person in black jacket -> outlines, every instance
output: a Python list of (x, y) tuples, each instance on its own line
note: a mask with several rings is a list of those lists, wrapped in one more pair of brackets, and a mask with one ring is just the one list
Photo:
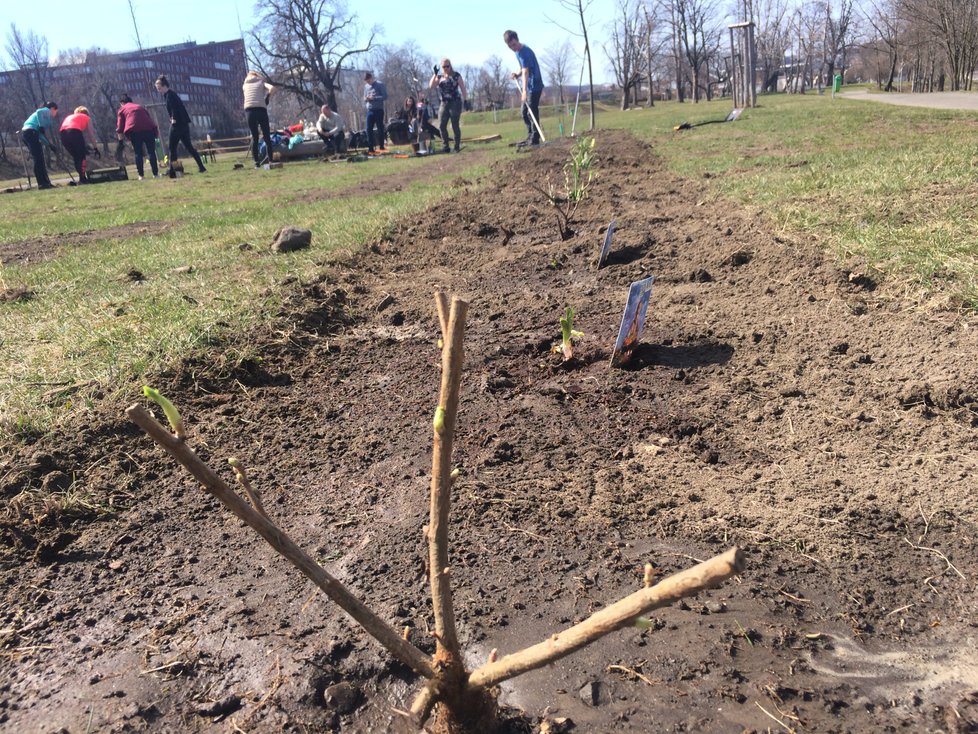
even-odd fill
[(169, 136), (169, 155), (170, 165), (167, 173), (171, 178), (175, 177), (173, 163), (177, 160), (178, 145), (182, 142), (187, 151), (192, 155), (201, 173), (207, 171), (198, 152), (193, 145), (190, 133), (191, 119), (182, 100), (178, 94), (171, 89), (166, 75), (160, 75), (155, 83), (156, 89), (163, 96), (167, 112), (171, 122), (171, 128)]

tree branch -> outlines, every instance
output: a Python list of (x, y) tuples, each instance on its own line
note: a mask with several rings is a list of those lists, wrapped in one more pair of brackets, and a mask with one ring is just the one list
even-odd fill
[(521, 674), (544, 666), (566, 656), (614, 631), (633, 624), (639, 616), (715, 586), (742, 571), (744, 564), (743, 553), (735, 547), (722, 554), (669, 577), (654, 586), (640, 590), (596, 613), (582, 622), (554, 635), (547, 640), (483, 666), (470, 673), (469, 684), (470, 688), (489, 688)]
[(429, 552), (429, 569), (437, 646), (436, 659), (444, 659), (448, 667), (457, 666), (461, 671), (463, 663), (456, 632), (449, 571), (449, 515), (451, 503), (451, 458), (458, 405), (463, 357), (463, 339), (468, 303), (453, 297), (442, 355), (442, 376), (440, 397), (434, 425), (433, 459), (431, 489), (430, 516), (428, 530)]

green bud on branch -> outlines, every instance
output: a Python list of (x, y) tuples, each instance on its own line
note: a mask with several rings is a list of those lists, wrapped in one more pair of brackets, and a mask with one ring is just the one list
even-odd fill
[(183, 440), (186, 436), (183, 421), (176, 407), (165, 397), (157, 390), (145, 385), (143, 391), (145, 396), (159, 405), (162, 409), (177, 438)]
[(443, 407), (439, 406), (436, 410), (433, 423), (434, 431), (440, 434), (444, 431), (445, 423), (445, 410)]

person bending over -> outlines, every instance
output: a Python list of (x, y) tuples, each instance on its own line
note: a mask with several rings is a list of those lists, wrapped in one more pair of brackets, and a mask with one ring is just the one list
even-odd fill
[(65, 118), (60, 127), (60, 134), (62, 145), (72, 157), (74, 166), (79, 175), (79, 184), (88, 183), (87, 170), (87, 157), (89, 150), (87, 143), (97, 152), (97, 143), (95, 139), (93, 126), (91, 122), (89, 110), (82, 105), (74, 109), (73, 113)]
[(153, 176), (158, 179), (159, 175), (155, 141), (159, 134), (159, 129), (147, 110), (142, 106), (133, 102), (129, 95), (123, 94), (120, 98), (120, 104), (117, 116), (117, 125), (116, 130), (118, 139), (122, 140), (124, 136), (128, 138), (132, 144), (134, 150), (138, 179), (143, 181), (144, 175), (144, 147), (149, 160)]
[(21, 136), (24, 143), (27, 147), (33, 160), (34, 173), (38, 189), (50, 189), (54, 187), (48, 175), (44, 158), (44, 147), (55, 150), (47, 135), (53, 136), (54, 119), (58, 116), (58, 105), (53, 102), (47, 102), (27, 118), (22, 127)]

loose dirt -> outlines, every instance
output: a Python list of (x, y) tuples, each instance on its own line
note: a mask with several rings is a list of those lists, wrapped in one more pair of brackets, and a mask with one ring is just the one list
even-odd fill
[[(224, 474), (228, 455), (244, 461), (274, 520), (393, 625), (411, 627), (413, 641), (431, 650), (425, 543), (431, 424), (440, 378), (433, 290), (441, 286), (471, 301), (457, 447), (452, 558), (460, 636), (473, 664), (533, 643), (640, 587), (646, 561), (664, 576), (739, 543), (750, 557), (747, 572), (719, 589), (654, 615), (651, 630), (628, 630), (502, 687), (513, 731), (536, 731), (543, 716), (570, 719), (580, 732), (883, 731), (974, 732), (978, 724), (976, 492), (976, 326), (968, 314), (920, 312), (871, 275), (836, 265), (814, 243), (780, 236), (765, 220), (717, 198), (704, 182), (674, 177), (647, 145), (618, 132), (600, 132), (594, 188), (573, 219), (574, 236), (561, 242), (550, 205), (531, 185), (561, 184), (570, 146), (560, 142), (508, 160), (492, 174), (302, 287), (277, 323), (258, 335), (263, 360), (220, 372), (221, 355), (161, 376), (154, 382), (184, 410), (194, 448)], [(121, 405), (103, 405), (101, 417), (8, 454), (0, 468), (5, 505), (0, 670), (0, 729), (7, 731), (400, 731), (417, 682), (124, 419)], [(656, 277), (643, 343), (628, 369), (608, 368), (629, 282)], [(578, 357), (566, 366), (552, 350), (566, 305), (577, 312)], [(610, 220), (617, 226), (610, 264), (598, 271), (593, 262)], [(60, 514), (24, 499), (42, 488), (69, 500)]]

